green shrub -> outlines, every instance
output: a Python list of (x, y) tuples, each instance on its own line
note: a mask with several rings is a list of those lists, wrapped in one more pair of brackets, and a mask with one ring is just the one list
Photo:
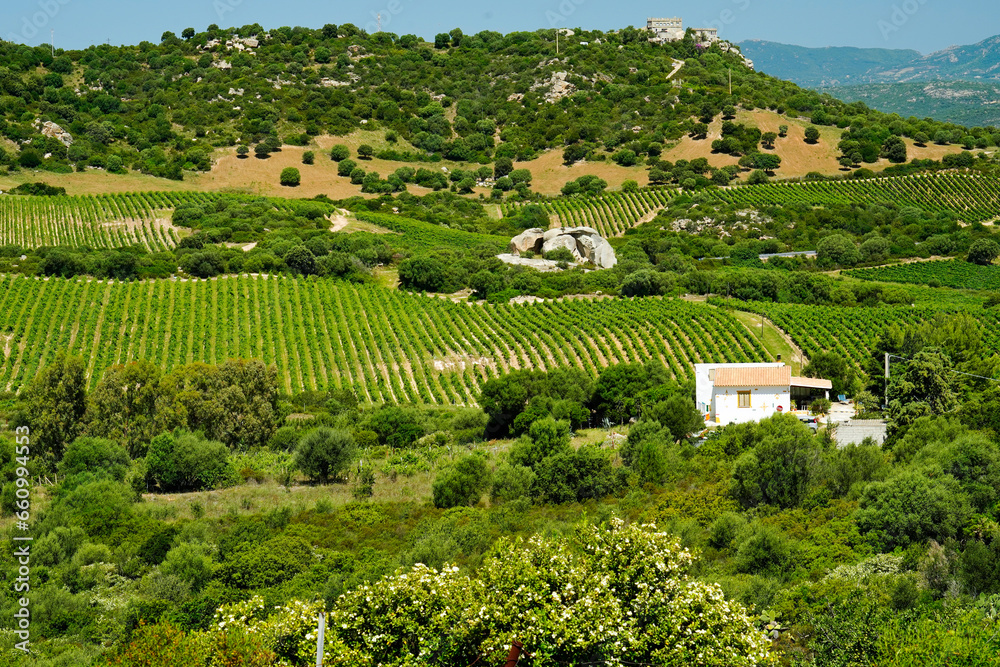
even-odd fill
[(288, 167), (283, 169), (280, 175), (280, 182), (281, 186), (296, 187), (300, 185), (301, 179), (300, 171), (296, 168), (292, 167)]
[(162, 491), (180, 491), (197, 490), (225, 485), (233, 482), (228, 462), (229, 449), (222, 442), (206, 440), (198, 434), (178, 431), (177, 435), (165, 433), (155, 437), (150, 443), (146, 461), (146, 478), (148, 484), (157, 486)]
[(353, 436), (349, 431), (322, 427), (309, 432), (301, 438), (295, 452), (295, 460), (297, 467), (311, 479), (324, 483), (330, 480), (339, 480), (347, 469), (354, 457), (357, 447)]
[(530, 498), (531, 490), (535, 480), (535, 473), (529, 467), (504, 463), (497, 468), (493, 476), (493, 483), (490, 496), (492, 504), (500, 504), (523, 498)]
[(479, 501), (484, 491), (490, 488), (490, 477), (489, 470), (484, 459), (480, 455), (472, 454), (461, 459), (451, 467), (441, 472), (435, 480), (432, 489), (434, 506), (441, 508), (449, 508), (464, 505), (473, 506)]
[(557, 503), (578, 502), (589, 499), (598, 499), (616, 492), (622, 483), (611, 465), (609, 457), (598, 447), (591, 445), (586, 445), (575, 451), (570, 449), (548, 457), (535, 466), (536, 477), (533, 491), (534, 495), (545, 502)]
[(731, 547), (738, 537), (742, 534), (746, 527), (746, 521), (741, 514), (733, 512), (724, 512), (713, 521), (709, 529), (709, 537), (708, 541), (709, 545), (717, 549), (727, 549)]
[(863, 493), (857, 515), (858, 528), (868, 535), (870, 540), (885, 551), (934, 538), (942, 542), (957, 535), (971, 515), (968, 497), (961, 490), (957, 481), (948, 474), (930, 479), (920, 471), (906, 470), (885, 481), (871, 483)]
[(91, 437), (81, 437), (76, 439), (68, 445), (59, 466), (60, 474), (68, 476), (89, 471), (91, 472), (104, 471), (113, 479), (117, 481), (123, 481), (131, 463), (128, 454), (122, 446), (110, 440)]
[(85, 529), (91, 536), (106, 537), (121, 526), (132, 511), (132, 494), (130, 489), (122, 483), (106, 480), (84, 483), (68, 493), (56, 503), (45, 521), (45, 527), (68, 526), (77, 526)]
[(791, 557), (791, 546), (787, 537), (777, 529), (759, 524), (755, 524), (750, 528), (749, 535), (740, 544), (736, 554), (735, 565), (738, 572), (774, 576), (780, 576), (786, 573)]
[(330, 151), (331, 159), (336, 162), (341, 162), (350, 157), (350, 149), (345, 145), (339, 144), (333, 146)]

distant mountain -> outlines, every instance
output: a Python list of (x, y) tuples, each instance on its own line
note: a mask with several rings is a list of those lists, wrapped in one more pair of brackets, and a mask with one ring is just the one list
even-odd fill
[(739, 44), (743, 53), (754, 61), (756, 70), (812, 88), (879, 83), (952, 80), (975, 81), (1000, 80), (1000, 34), (973, 45), (951, 47), (925, 56), (914, 50), (864, 49), (849, 47), (811, 48), (757, 40), (748, 40)]
[(932, 82), (883, 83), (819, 89), (847, 102), (863, 101), (870, 107), (888, 113), (897, 113), (904, 117), (928, 118), (970, 126), (1000, 126), (1000, 82), (994, 83), (958, 81), (936, 81)]
[(861, 101), (878, 110), (908, 116), (926, 117), (973, 126), (1000, 125), (1000, 36), (995, 36), (973, 45), (955, 46), (927, 55), (910, 50), (864, 49), (849, 47), (810, 48), (765, 41), (751, 40), (740, 43), (744, 55), (753, 60), (757, 70), (804, 86), (822, 91), (849, 102)]
[(754, 61), (755, 69), (780, 79), (790, 80), (804, 87), (816, 88), (871, 83), (873, 74), (890, 69), (901, 69), (921, 57), (920, 53), (912, 50), (866, 49), (843, 47), (811, 48), (759, 40), (748, 40), (739, 44), (744, 55)]
[(967, 81), (1000, 80), (1000, 34), (973, 45), (965, 46), (955, 46), (921, 57), (899, 67), (887, 67), (876, 74), (872, 82), (896, 82), (942, 80), (963, 80)]

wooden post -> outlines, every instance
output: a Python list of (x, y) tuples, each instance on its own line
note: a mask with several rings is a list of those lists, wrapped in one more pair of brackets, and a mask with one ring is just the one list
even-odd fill
[(509, 651), (505, 667), (516, 667), (522, 652), (523, 646), (519, 641), (513, 641)]

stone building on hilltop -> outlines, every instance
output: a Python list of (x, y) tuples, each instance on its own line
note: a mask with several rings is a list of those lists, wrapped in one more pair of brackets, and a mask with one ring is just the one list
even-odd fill
[[(680, 41), (685, 37), (685, 31), (682, 19), (677, 17), (669, 18), (647, 18), (647, 30), (651, 33), (650, 42), (661, 43)], [(694, 28), (694, 37), (697, 42), (705, 44), (711, 44), (719, 41), (717, 28)]]

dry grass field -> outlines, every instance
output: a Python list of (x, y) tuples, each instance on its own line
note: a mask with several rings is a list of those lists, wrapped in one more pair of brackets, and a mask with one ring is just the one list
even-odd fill
[[(186, 173), (182, 182), (133, 173), (118, 175), (92, 169), (82, 173), (58, 174), (41, 171), (28, 171), (0, 176), (0, 190), (6, 190), (24, 182), (41, 181), (66, 188), (68, 193), (75, 195), (125, 192), (194, 190), (232, 192), (298, 198), (310, 198), (323, 194), (337, 200), (362, 194), (360, 186), (351, 184), (349, 178), (337, 176), (337, 164), (328, 158), (329, 149), (336, 144), (348, 145), (355, 160), (368, 172), (376, 171), (384, 178), (402, 166), (433, 169), (472, 169), (480, 166), (453, 162), (411, 163), (375, 159), (359, 160), (355, 157), (358, 146), (368, 144), (379, 150), (393, 146), (401, 151), (416, 151), (408, 142), (401, 141), (394, 145), (386, 141), (382, 131), (360, 130), (343, 137), (320, 136), (308, 147), (286, 146), (265, 159), (236, 157), (235, 147), (216, 150), (212, 171), (205, 173)], [(804, 135), (808, 120), (790, 118), (768, 111), (739, 111), (736, 121), (759, 127), (762, 132), (777, 131), (780, 125), (789, 125), (788, 137), (778, 139), (774, 152), (783, 159), (777, 178), (798, 178), (815, 171), (830, 175), (841, 173), (836, 147), (842, 131), (834, 127), (820, 127), (821, 139), (816, 145), (805, 144)], [(533, 174), (532, 189), (544, 195), (558, 195), (564, 183), (591, 173), (607, 181), (610, 189), (618, 189), (625, 180), (636, 180), (641, 187), (649, 184), (645, 166), (621, 167), (610, 161), (580, 163), (568, 167), (562, 163), (562, 149), (554, 149), (529, 162), (517, 163), (516, 168), (528, 168)], [(705, 157), (714, 168), (737, 163), (737, 157), (711, 153), (711, 142), (721, 136), (722, 121), (720, 116), (710, 126), (708, 137), (700, 141), (685, 137), (664, 151), (662, 159), (672, 161)], [(920, 149), (907, 139), (909, 158), (936, 159), (963, 150), (960, 146), (929, 145)], [(299, 168), (302, 178), (300, 186), (293, 188), (279, 185), (280, 172), (287, 167)], [(315, 165), (303, 165), (302, 156), (308, 149), (316, 153)], [(418, 196), (428, 193), (428, 189), (412, 185), (407, 189)], [(881, 169), (891, 165), (885, 159), (868, 168)], [(490, 194), (486, 189), (477, 188), (473, 196)]]

